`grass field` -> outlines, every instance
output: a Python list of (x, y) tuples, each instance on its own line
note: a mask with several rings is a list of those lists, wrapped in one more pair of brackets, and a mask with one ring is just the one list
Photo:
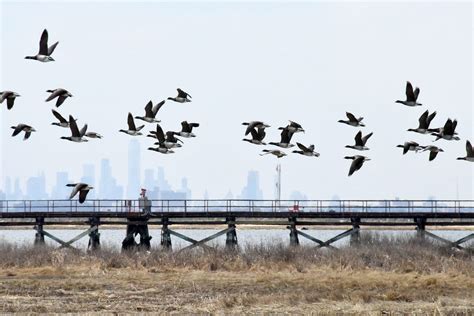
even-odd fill
[(4, 243), (0, 245), (0, 311), (5, 312), (42, 312), (46, 313), (81, 312), (93, 313), (114, 312), (229, 313), (326, 313), (380, 314), (393, 312), (437, 315), (474, 313), (474, 257), (472, 251), (458, 251), (414, 239), (390, 239), (373, 235), (363, 237), (361, 246), (332, 251), (304, 247), (292, 248), (279, 244), (269, 246), (265, 244), (249, 246), (233, 253), (220, 249), (205, 252), (198, 250), (178, 254), (159, 251), (123, 254), (114, 249), (105, 249), (92, 255), (63, 249), (20, 247)]

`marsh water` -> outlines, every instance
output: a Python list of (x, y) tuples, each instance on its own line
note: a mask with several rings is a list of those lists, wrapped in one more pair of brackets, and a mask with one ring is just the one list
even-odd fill
[[(247, 244), (273, 244), (278, 243), (289, 244), (289, 230), (285, 229), (237, 229), (237, 235), (239, 244), (243, 246)], [(0, 242), (14, 243), (20, 245), (26, 245), (33, 244), (35, 235), (34, 229), (5, 229), (0, 231)], [(101, 244), (113, 248), (120, 248), (125, 235), (125, 227), (122, 229), (115, 228), (111, 229), (100, 229), (100, 236)], [(376, 234), (389, 237), (408, 237), (416, 235), (416, 231), (412, 229), (410, 230), (362, 230), (360, 234)], [(174, 229), (178, 232), (196, 240), (200, 240), (220, 231), (216, 229)], [(449, 240), (455, 241), (472, 233), (470, 230), (437, 230), (432, 233)], [(79, 229), (50, 229), (46, 228), (46, 230), (55, 236), (65, 241), (72, 239), (83, 231)], [(305, 232), (316, 238), (324, 241), (330, 239), (345, 230), (324, 230), (310, 229)], [(150, 231), (152, 247), (156, 248), (160, 246), (161, 232), (160, 228), (152, 228)], [(172, 236), (173, 249), (178, 249), (190, 244), (178, 237)], [(86, 236), (73, 244), (77, 248), (83, 249), (87, 248), (88, 242), (88, 236)], [(224, 234), (209, 242), (210, 245), (225, 245), (226, 236)], [(344, 238), (332, 244), (336, 246), (344, 246), (349, 242), (349, 238)], [(299, 236), (300, 244), (307, 245), (314, 245), (315, 243), (301, 236)], [(55, 242), (45, 236), (45, 242), (50, 245), (59, 245)], [(464, 245), (473, 244), (472, 240)]]

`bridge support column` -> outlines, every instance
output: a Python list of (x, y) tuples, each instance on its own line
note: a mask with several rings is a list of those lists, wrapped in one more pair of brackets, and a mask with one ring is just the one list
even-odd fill
[(225, 219), (228, 224), (228, 231), (226, 234), (226, 248), (230, 250), (235, 250), (238, 244), (235, 221), (235, 217), (229, 217)]
[(164, 250), (172, 250), (172, 248), (171, 235), (168, 226), (168, 222), (169, 224), (168, 218), (162, 218), (162, 222), (161, 239), (161, 245)]
[(44, 218), (42, 217), (38, 217), (37, 216), (36, 221), (34, 228), (36, 231), (35, 235), (35, 239), (34, 244), (37, 245), (44, 245), (45, 243), (43, 226), (44, 224)]
[[(147, 221), (148, 223), (148, 218), (129, 218), (128, 220), (126, 236), (122, 243), (122, 250), (132, 250), (136, 249), (140, 250), (142, 249), (149, 250), (151, 247), (150, 241), (152, 238), (149, 234), (148, 226)], [(137, 244), (134, 237), (140, 234), (140, 242), (141, 243)]]
[(100, 249), (100, 234), (98, 230), (100, 219), (96, 217), (94, 217), (89, 219), (90, 225), (91, 229), (92, 228), (96, 227), (96, 229), (91, 231), (89, 235), (88, 251), (95, 251)]
[(360, 218), (356, 217), (358, 218), (351, 218), (351, 221), (354, 232), (350, 235), (350, 245), (352, 246), (356, 246), (360, 244)]
[(290, 231), (290, 246), (298, 246), (299, 244), (298, 231), (296, 227), (296, 219), (295, 217), (291, 217), (290, 219), (289, 217), (290, 225), (289, 227)]
[(423, 239), (425, 236), (425, 230), (426, 222), (426, 218), (417, 217), (416, 219), (415, 217), (415, 221), (417, 228), (416, 226), (417, 233), (417, 237), (421, 239)]

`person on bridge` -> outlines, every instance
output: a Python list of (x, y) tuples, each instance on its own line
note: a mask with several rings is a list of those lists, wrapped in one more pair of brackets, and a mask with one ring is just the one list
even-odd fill
[(146, 215), (150, 215), (151, 213), (151, 201), (147, 198), (146, 193), (146, 189), (142, 188), (141, 191), (139, 201), (139, 207)]

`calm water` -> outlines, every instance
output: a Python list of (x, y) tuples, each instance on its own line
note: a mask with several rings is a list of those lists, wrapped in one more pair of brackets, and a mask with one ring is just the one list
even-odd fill
[[(245, 229), (241, 230), (237, 229), (237, 234), (239, 245), (262, 243), (282, 243), (289, 244), (289, 230), (283, 229)], [(33, 244), (35, 232), (33, 229), (19, 229), (17, 230), (0, 230), (0, 241), (5, 241), (10, 243), (25, 244)], [(101, 244), (111, 247), (120, 248), (121, 243), (125, 236), (125, 228), (123, 229), (100, 229)], [(217, 232), (219, 230), (209, 229), (177, 229), (176, 231), (192, 238), (196, 240), (200, 240)], [(452, 241), (455, 241), (472, 233), (473, 231), (449, 230), (432, 231), (437, 235)], [(74, 230), (51, 229), (47, 231), (63, 240), (67, 241), (73, 238), (82, 232), (82, 230)], [(311, 230), (305, 232), (323, 241), (335, 236), (344, 230)], [(403, 236), (414, 236), (415, 230), (406, 230), (394, 231), (392, 230), (384, 231), (379, 230), (370, 232), (394, 237)], [(161, 236), (161, 229), (150, 229), (152, 247), (159, 247)], [(172, 235), (173, 249), (178, 249), (190, 244)], [(81, 249), (86, 249), (88, 242), (88, 236), (72, 244)], [(210, 242), (209, 244), (225, 245), (225, 234)], [(346, 237), (334, 243), (335, 246), (341, 246), (349, 243), (349, 238)], [(307, 245), (316, 245), (300, 235), (300, 243)], [(45, 236), (46, 243), (50, 245), (60, 245), (53, 241)], [(463, 244), (465, 245), (473, 243), (472, 239), (470, 242)], [(369, 232), (362, 230), (361, 234)]]

